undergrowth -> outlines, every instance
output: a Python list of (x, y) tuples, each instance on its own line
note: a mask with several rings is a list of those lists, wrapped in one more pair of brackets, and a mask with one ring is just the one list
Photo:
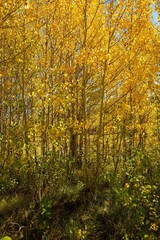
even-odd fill
[(88, 169), (88, 176), (85, 175), (84, 171), (80, 168), (73, 169), (69, 175), (61, 165), (53, 166), (45, 170), (41, 176), (35, 166), (19, 166), (18, 170), (6, 168), (1, 171), (1, 181), (0, 186), (1, 190), (0, 207), (0, 237), (8, 236), (12, 239), (35, 240), (65, 240), (69, 239), (82, 240), (80, 239), (90, 240), (94, 239), (101, 240), (118, 240), (122, 239), (129, 240), (149, 239), (154, 240), (159, 239), (160, 235), (160, 231), (159, 227), (160, 223), (159, 216), (160, 211), (159, 202), (160, 183), (159, 180), (160, 167), (158, 161), (154, 162), (151, 155), (138, 154), (135, 158), (129, 160), (119, 171), (107, 170), (107, 166), (103, 166), (100, 170), (98, 177), (94, 179), (93, 169)]

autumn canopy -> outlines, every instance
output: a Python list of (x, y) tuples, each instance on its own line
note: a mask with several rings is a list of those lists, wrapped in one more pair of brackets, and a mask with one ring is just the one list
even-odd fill
[[(21, 178), (27, 171), (26, 182), (30, 174), (34, 176), (37, 188), (37, 198), (42, 202), (47, 184), (50, 189), (59, 171), (63, 175), (70, 176), (76, 174), (78, 180), (90, 187), (97, 184), (100, 175), (107, 172), (124, 174), (129, 168), (128, 161), (144, 153), (149, 157), (154, 151), (154, 159), (158, 159), (160, 135), (160, 115), (159, 94), (160, 90), (159, 75), (160, 50), (159, 25), (153, 22), (153, 10), (159, 10), (158, 1), (146, 0), (110, 0), (106, 1), (96, 0), (27, 0), (1, 0), (0, 7), (0, 165), (4, 176), (7, 171), (19, 172)], [(32, 182), (26, 183), (30, 186), (34, 189)], [(140, 164), (141, 160), (137, 160), (136, 165)]]

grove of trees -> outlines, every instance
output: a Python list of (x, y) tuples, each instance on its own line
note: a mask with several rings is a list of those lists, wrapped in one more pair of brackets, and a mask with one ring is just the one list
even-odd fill
[(160, 51), (160, 33), (159, 24), (154, 22), (154, 11), (159, 11), (159, 1), (145, 0), (62, 0), (1, 0), (0, 7), (0, 237), (9, 236), (14, 239), (42, 239), (46, 240), (73, 239), (97, 239), (102, 240), (113, 239), (148, 239), (155, 240), (160, 238), (159, 217), (160, 165), (159, 161), (160, 151), (160, 80), (159, 75)]

